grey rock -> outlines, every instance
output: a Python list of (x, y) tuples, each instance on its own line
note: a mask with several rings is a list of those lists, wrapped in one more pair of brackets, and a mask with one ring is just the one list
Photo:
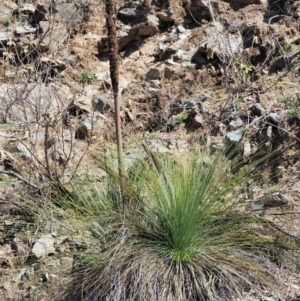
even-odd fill
[(83, 92), (81, 93), (88, 96), (92, 96), (96, 94), (97, 93), (97, 89), (96, 89), (91, 85), (87, 85), (86, 87), (85, 85)]
[(80, 126), (83, 127), (84, 127), (88, 130), (92, 130), (93, 126), (89, 118), (85, 117), (82, 117), (80, 122)]
[(244, 122), (239, 118), (235, 119), (237, 120), (232, 120), (229, 124), (230, 130), (233, 131), (238, 129), (244, 126)]
[(167, 120), (167, 126), (175, 126), (177, 122), (176, 116), (175, 115), (171, 115)]
[(187, 109), (191, 109), (196, 107), (197, 103), (193, 100), (187, 100), (183, 102), (183, 107)]
[(165, 22), (170, 23), (171, 23), (175, 22), (176, 18), (174, 14), (172, 12), (168, 11), (161, 11), (156, 14), (158, 18)]
[(196, 68), (197, 66), (197, 64), (192, 62), (184, 62), (180, 65), (184, 68)]
[(135, 129), (139, 130), (143, 130), (144, 128), (144, 124), (141, 122), (136, 122), (135, 127)]
[(159, 25), (159, 19), (157, 18), (158, 17), (152, 14), (149, 15), (147, 15), (147, 19), (148, 25), (153, 25), (151, 26), (158, 27)]
[(152, 25), (152, 24), (150, 25), (146, 24), (142, 24), (138, 29), (138, 35), (141, 36), (149, 37), (155, 35), (158, 31), (157, 27)]
[(13, 38), (13, 33), (11, 32), (0, 32), (0, 44), (7, 44), (7, 42)]
[(194, 126), (197, 127), (203, 126), (204, 123), (203, 118), (200, 114), (198, 114), (194, 116), (192, 120)]
[(15, 282), (18, 283), (26, 281), (27, 278), (28, 280), (29, 276), (29, 272), (27, 268), (21, 268), (20, 272), (18, 274), (15, 279)]
[(272, 195), (269, 195), (265, 196), (259, 200), (255, 202), (248, 205), (247, 208), (247, 209), (252, 210), (261, 210), (271, 208), (278, 208), (287, 206), (289, 202), (285, 196), (281, 194), (276, 194)]
[(85, 116), (81, 118), (79, 126), (75, 133), (75, 138), (78, 139), (82, 140), (86, 138), (90, 137), (91, 132), (93, 129), (93, 125), (91, 121), (88, 117)]
[(167, 79), (171, 79), (173, 74), (173, 70), (171, 68), (167, 67), (164, 69), (164, 77)]
[(271, 139), (272, 137), (272, 126), (268, 126), (267, 131), (266, 133), (268, 138)]
[(250, 154), (251, 152), (251, 144), (249, 142), (245, 142), (243, 145), (243, 152), (244, 156), (246, 156)]
[(268, 117), (269, 117), (270, 123), (271, 121), (274, 125), (278, 125), (280, 120), (280, 118), (278, 114), (274, 113), (270, 113)]
[(146, 76), (146, 80), (151, 81), (149, 80), (154, 80), (161, 79), (161, 73), (159, 69), (157, 68), (152, 68), (147, 72)]
[(244, 134), (244, 130), (240, 129), (239, 130), (228, 132), (226, 136), (230, 141), (231, 142), (238, 142), (242, 140)]
[(263, 114), (264, 110), (261, 104), (259, 103), (255, 103), (250, 109), (253, 114), (257, 116), (261, 116)]
[(106, 93), (98, 95), (97, 95), (95, 99), (93, 99), (93, 107), (95, 111), (99, 111), (102, 113), (104, 113), (111, 109), (113, 107), (113, 103), (112, 94), (110, 93)]
[(182, 59), (184, 54), (184, 51), (182, 49), (178, 49), (175, 54), (174, 57), (178, 59)]
[(186, 31), (184, 27), (180, 25), (180, 26), (177, 27), (177, 31), (180, 33), (184, 33)]
[(51, 28), (51, 23), (48, 21), (40, 21), (39, 24), (39, 33), (44, 33), (48, 32)]
[(155, 140), (152, 140), (150, 145), (149, 148), (153, 151), (159, 153), (169, 153), (171, 152), (169, 148), (165, 146), (159, 141), (154, 139)]
[(89, 32), (83, 37), (87, 40), (97, 40), (101, 38), (99, 36), (94, 34), (90, 32)]
[(22, 13), (27, 14), (33, 14), (35, 12), (36, 8), (35, 6), (31, 4), (26, 3), (22, 6), (21, 11)]
[(180, 49), (186, 49), (186, 47), (187, 43), (186, 43), (185, 39), (180, 39), (170, 45), (166, 45), (168, 46), (164, 47), (164, 51), (167, 52), (174, 52), (174, 53)]
[(68, 111), (76, 110), (75, 111), (79, 110), (84, 112), (89, 113), (92, 111), (92, 102), (93, 96), (88, 96), (84, 94), (82, 94), (72, 100), (69, 104), (67, 108)]
[(44, 236), (37, 240), (33, 247), (31, 251), (33, 255), (34, 255), (38, 258), (39, 258), (55, 253), (55, 248), (54, 243), (55, 245), (55, 240), (52, 235), (44, 235)]
[(40, 21), (53, 20), (58, 21), (64, 24), (70, 25), (74, 25), (80, 23), (84, 20), (84, 16), (81, 12), (77, 7), (74, 2), (66, 3), (66, 1), (57, 1), (55, 7), (49, 3), (45, 2), (37, 5), (36, 9), (32, 17), (35, 22), (39, 23)]
[[(52, 27), (50, 23), (46, 21), (43, 21), (39, 23), (39, 31), (40, 31), (45, 34), (45, 35), (42, 40), (40, 45), (41, 49), (41, 51), (48, 51), (51, 53), (55, 53), (58, 49), (59, 45), (63, 44), (69, 35), (69, 33), (66, 28), (64, 24), (58, 24), (53, 26)], [(51, 28), (51, 30), (48, 29)]]
[(213, 53), (218, 54), (225, 54), (231, 56), (238, 52), (243, 41), (241, 35), (233, 35), (229, 34), (229, 35), (225, 34), (224, 27), (221, 23), (217, 22), (215, 27), (208, 27), (204, 29), (204, 31), (207, 37), (204, 41), (200, 44), (199, 51), (205, 53), (210, 49)]
[(124, 8), (120, 10), (119, 9), (118, 14), (119, 14), (126, 17), (133, 18), (138, 16), (139, 14), (139, 13), (136, 8)]
[(35, 28), (29, 25), (25, 25), (27, 26), (17, 26), (15, 29), (15, 33), (19, 35), (24, 34), (28, 34), (35, 33), (37, 30), (37, 28)]
[(58, 2), (55, 7), (58, 13), (60, 18), (59, 18), (62, 23), (64, 24), (73, 25), (81, 23), (84, 21), (84, 16), (80, 11), (74, 2), (76, 1), (58, 1)]
[(0, 2), (0, 21), (5, 21), (9, 20), (13, 13), (14, 12), (18, 10), (19, 6), (12, 1), (2, 1), (4, 2)]

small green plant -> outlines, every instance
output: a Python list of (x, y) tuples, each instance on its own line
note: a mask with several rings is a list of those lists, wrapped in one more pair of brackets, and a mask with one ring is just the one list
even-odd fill
[(300, 115), (300, 113), (298, 109), (296, 108), (292, 108), (294, 109), (290, 109), (288, 112), (288, 117), (289, 119), (293, 119), (295, 118), (299, 119)]
[(236, 72), (240, 74), (244, 83), (248, 81), (250, 79), (252, 70), (252, 67), (248, 64), (241, 60), (240, 60), (236, 62)]
[(182, 113), (176, 116), (176, 123), (180, 123), (187, 120), (189, 117), (189, 116), (187, 112), (183, 112), (185, 113)]
[(15, 56), (15, 55), (14, 53), (9, 51), (8, 49), (7, 51), (5, 51), (3, 52), (3, 56), (6, 61), (8, 61), (12, 60)]
[(89, 83), (95, 81), (97, 79), (95, 74), (94, 72), (90, 70), (86, 70), (85, 72), (81, 74), (78, 78), (78, 81), (82, 83)]
[(13, 125), (8, 123), (2, 123), (0, 127), (8, 132), (11, 132), (13, 128)]
[(277, 102), (287, 104), (291, 102), (292, 98), (291, 96), (281, 96), (277, 98)]

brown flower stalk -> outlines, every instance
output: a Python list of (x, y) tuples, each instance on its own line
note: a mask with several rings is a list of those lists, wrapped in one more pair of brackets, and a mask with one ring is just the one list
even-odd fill
[[(116, 34), (116, 28), (114, 18), (114, 5), (113, 0), (106, 0), (106, 25), (108, 32), (109, 53), (110, 67), (110, 74), (113, 90), (114, 95), (115, 117), (115, 123), (117, 139), (118, 157), (118, 163), (120, 183), (120, 187), (122, 196), (123, 196), (124, 186), (125, 173), (123, 155), (123, 150), (122, 131), (121, 127), (120, 104), (120, 99), (121, 97), (119, 89), (119, 69), (118, 48), (118, 44)], [(126, 198), (123, 198), (123, 202), (125, 203)]]

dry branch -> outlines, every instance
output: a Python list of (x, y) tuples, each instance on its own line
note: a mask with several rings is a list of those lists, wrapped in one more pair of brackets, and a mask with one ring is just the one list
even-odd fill
[(20, 180), (31, 187), (37, 189), (39, 189), (39, 187), (33, 183), (30, 182), (23, 177), (19, 174), (15, 172), (11, 171), (6, 171), (0, 170), (0, 173), (3, 174), (4, 174), (18, 178)]

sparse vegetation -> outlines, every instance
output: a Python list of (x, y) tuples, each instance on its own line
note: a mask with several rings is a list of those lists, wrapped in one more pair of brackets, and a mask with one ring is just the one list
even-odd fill
[[(296, 17), (300, 12), (294, 0), (283, 0), (249, 5), (250, 1), (192, 1), (191, 5), (173, 0), (166, 1), (60, 0), (61, 1), (0, 2), (2, 14), (0, 83), (0, 300), (23, 301), (187, 301), (298, 300), (300, 294), (299, 201), (299, 126), (300, 122), (299, 61), (299, 23)], [(287, 16), (273, 16), (278, 10)]]
[(86, 83), (90, 83), (96, 80), (96, 76), (94, 72), (90, 70), (87, 70), (79, 76), (78, 79), (79, 82), (84, 84)]
[(288, 118), (291, 119), (295, 118), (299, 119), (300, 115), (300, 113), (298, 109), (294, 108), (292, 110), (291, 108), (288, 112)]

